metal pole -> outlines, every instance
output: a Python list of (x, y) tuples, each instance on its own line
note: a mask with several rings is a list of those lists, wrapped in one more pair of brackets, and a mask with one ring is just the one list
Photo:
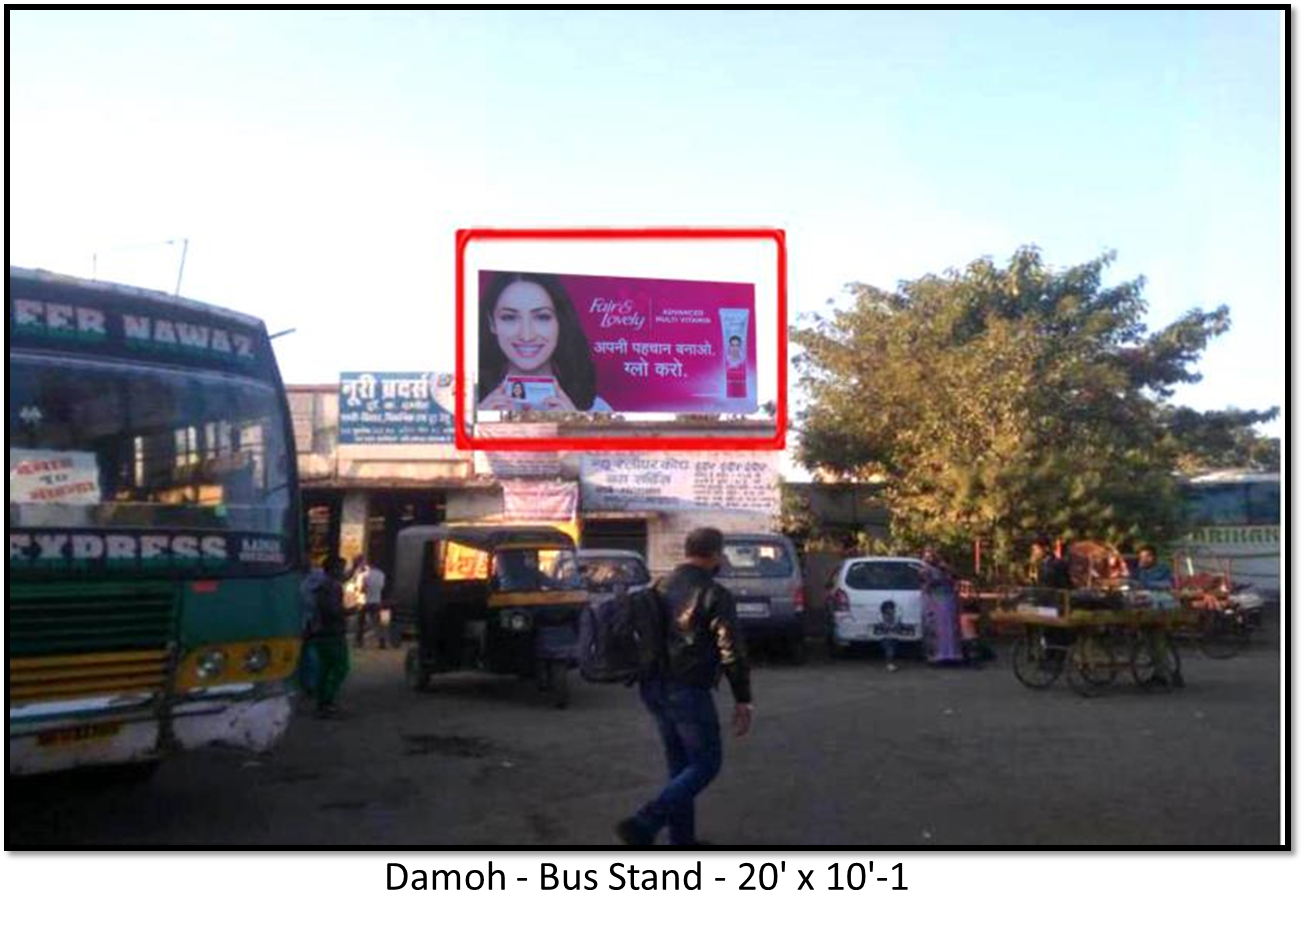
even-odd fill
[(175, 292), (174, 295), (179, 295), (188, 247), (188, 238), (182, 238), (183, 247), (180, 262)]

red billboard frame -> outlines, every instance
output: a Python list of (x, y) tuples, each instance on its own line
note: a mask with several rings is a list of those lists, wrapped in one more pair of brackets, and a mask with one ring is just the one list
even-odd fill
[[(541, 228), (531, 229), (473, 228), (456, 231), (455, 381), (455, 446), (460, 450), (487, 451), (645, 451), (649, 450), (774, 451), (785, 449), (787, 424), (787, 260), (785, 234), (781, 229), (757, 228)], [(776, 246), (777, 300), (777, 385), (775, 434), (763, 437), (720, 437), (692, 436), (528, 438), (476, 437), (466, 430), (465, 294), (465, 252), (470, 242), (478, 240), (752, 240), (773, 241)]]

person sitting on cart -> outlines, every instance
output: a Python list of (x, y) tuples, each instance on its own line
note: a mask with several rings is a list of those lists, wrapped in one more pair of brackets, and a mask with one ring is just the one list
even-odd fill
[(1171, 591), (1173, 584), (1173, 574), (1171, 568), (1157, 559), (1156, 552), (1153, 546), (1143, 546), (1138, 553), (1138, 565), (1136, 577), (1138, 583), (1143, 589), (1154, 590)]
[(1137, 584), (1144, 592), (1150, 607), (1165, 610), (1179, 607), (1179, 602), (1174, 591), (1174, 579), (1171, 567), (1157, 559), (1155, 549), (1151, 546), (1144, 546), (1139, 550), (1136, 577)]
[(1056, 552), (1055, 546), (1047, 535), (1040, 535), (1033, 540), (1030, 561), (1035, 574), (1037, 587), (1050, 589), (1067, 590), (1072, 588), (1072, 584), (1069, 561)]

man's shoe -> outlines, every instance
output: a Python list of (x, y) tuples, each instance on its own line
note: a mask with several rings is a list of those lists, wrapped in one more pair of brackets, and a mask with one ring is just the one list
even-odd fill
[(636, 818), (631, 817), (621, 821), (616, 825), (615, 830), (617, 836), (623, 844), (633, 846), (649, 846), (653, 844), (653, 838), (639, 822)]

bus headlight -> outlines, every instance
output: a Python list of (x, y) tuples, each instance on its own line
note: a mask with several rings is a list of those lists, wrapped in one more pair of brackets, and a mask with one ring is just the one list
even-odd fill
[(252, 674), (262, 673), (271, 663), (271, 652), (268, 646), (260, 643), (247, 650), (244, 656), (243, 664), (246, 671)]
[(212, 649), (200, 655), (195, 664), (195, 673), (198, 678), (203, 681), (211, 680), (221, 676), (225, 668), (227, 659), (224, 651), (220, 649)]

